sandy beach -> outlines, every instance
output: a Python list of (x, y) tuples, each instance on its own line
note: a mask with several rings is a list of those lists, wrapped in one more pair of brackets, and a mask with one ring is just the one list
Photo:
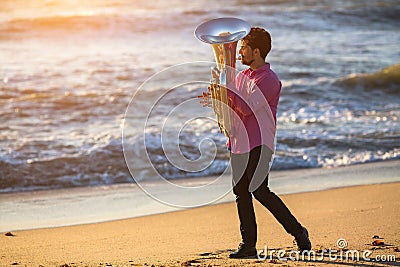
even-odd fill
[[(99, 223), (43, 229), (14, 231), (10, 233), (2, 233), (0, 237), (0, 266), (170, 266), (333, 266), (400, 266), (400, 236), (399, 232), (400, 210), (400, 182), (391, 183), (356, 186), (313, 192), (282, 195), (283, 200), (297, 217), (309, 230), (316, 257), (294, 260), (295, 254), (288, 254), (294, 249), (293, 240), (269, 213), (257, 201), (255, 204), (259, 233), (257, 248), (266, 259), (256, 259), (234, 260), (228, 258), (228, 254), (237, 247), (240, 240), (239, 227), (235, 204), (232, 202), (156, 215)], [(346, 251), (354, 252), (359, 251), (359, 259), (346, 256)], [(279, 256), (271, 252), (272, 249), (286, 251), (286, 255)], [(384, 262), (373, 262), (377, 256), (387, 260)], [(378, 246), (373, 245), (373, 241), (384, 242)], [(369, 260), (362, 259), (364, 254)]]

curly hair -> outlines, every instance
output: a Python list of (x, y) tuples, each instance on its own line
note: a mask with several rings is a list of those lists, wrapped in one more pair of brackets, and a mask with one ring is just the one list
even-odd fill
[(269, 33), (269, 32), (262, 28), (258, 27), (252, 27), (250, 33), (245, 37), (241, 40), (244, 42), (254, 50), (254, 49), (259, 48), (261, 57), (265, 59), (268, 54), (270, 51), (272, 46), (271, 43), (271, 37)]

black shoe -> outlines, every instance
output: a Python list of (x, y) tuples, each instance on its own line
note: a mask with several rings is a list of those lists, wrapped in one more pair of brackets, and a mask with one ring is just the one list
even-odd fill
[(234, 258), (238, 259), (247, 258), (253, 258), (257, 256), (257, 251), (255, 247), (254, 246), (250, 246), (243, 243), (240, 243), (240, 244), (237, 250), (229, 255), (229, 258)]
[(304, 227), (302, 227), (302, 232), (297, 236), (295, 238), (296, 244), (297, 242), (298, 249), (301, 253), (303, 251), (307, 251), (311, 250), (311, 241), (310, 243), (308, 232), (306, 228)]

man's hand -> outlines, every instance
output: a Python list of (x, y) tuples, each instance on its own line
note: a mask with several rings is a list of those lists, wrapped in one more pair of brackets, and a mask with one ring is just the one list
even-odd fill
[(211, 69), (211, 72), (212, 80), (217, 82), (218, 83), (220, 79), (220, 70), (216, 67), (215, 67)]
[(207, 92), (203, 92), (202, 95), (196, 97), (200, 99), (200, 105), (201, 103), (203, 107), (212, 107), (212, 102), (211, 93)]

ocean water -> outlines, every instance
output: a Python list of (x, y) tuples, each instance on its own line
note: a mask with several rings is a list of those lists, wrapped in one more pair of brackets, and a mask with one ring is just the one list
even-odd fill
[[(150, 117), (145, 132), (132, 126), (126, 134), (128, 149), (134, 151), (135, 171), (143, 180), (150, 171), (145, 162), (148, 154), (153, 167), (166, 179), (177, 179), (221, 174), (229, 165), (229, 155), (224, 146), (226, 141), (214, 122), (203, 117), (212, 116), (212, 111), (193, 105), (168, 120), (166, 135), (160, 135), (166, 111), (171, 111), (180, 103), (194, 98), (208, 86), (204, 83), (185, 84), (168, 92), (170, 84), (180, 84), (182, 80), (207, 81), (209, 69), (201, 68), (201, 64), (187, 64), (165, 77), (157, 76), (160, 71), (183, 63), (213, 60), (211, 48), (194, 37), (194, 30), (201, 22), (218, 17), (232, 16), (247, 20), (250, 24), (267, 28), (272, 35), (273, 48), (267, 59), (282, 81), (283, 85), (277, 117), (277, 144), (273, 170), (285, 169), (331, 167), (400, 158), (400, 18), (400, 5), (398, 1), (361, 0), (337, 1), (193, 1), (89, 0), (85, 1), (69, 0), (39, 1), (3, 0), (0, 9), (0, 192), (9, 192), (133, 182), (123, 156), (121, 136), (127, 106), (134, 96), (138, 113), (126, 115), (134, 120)], [(186, 158), (196, 160), (203, 151), (212, 161), (198, 172), (181, 171), (165, 153), (178, 137), (180, 151)], [(156, 95), (163, 97), (149, 115), (144, 112)], [(157, 79), (138, 93), (137, 89), (152, 76)], [(147, 155), (142, 151), (136, 151), (145, 140)], [(181, 124), (196, 115), (187, 125)]]

